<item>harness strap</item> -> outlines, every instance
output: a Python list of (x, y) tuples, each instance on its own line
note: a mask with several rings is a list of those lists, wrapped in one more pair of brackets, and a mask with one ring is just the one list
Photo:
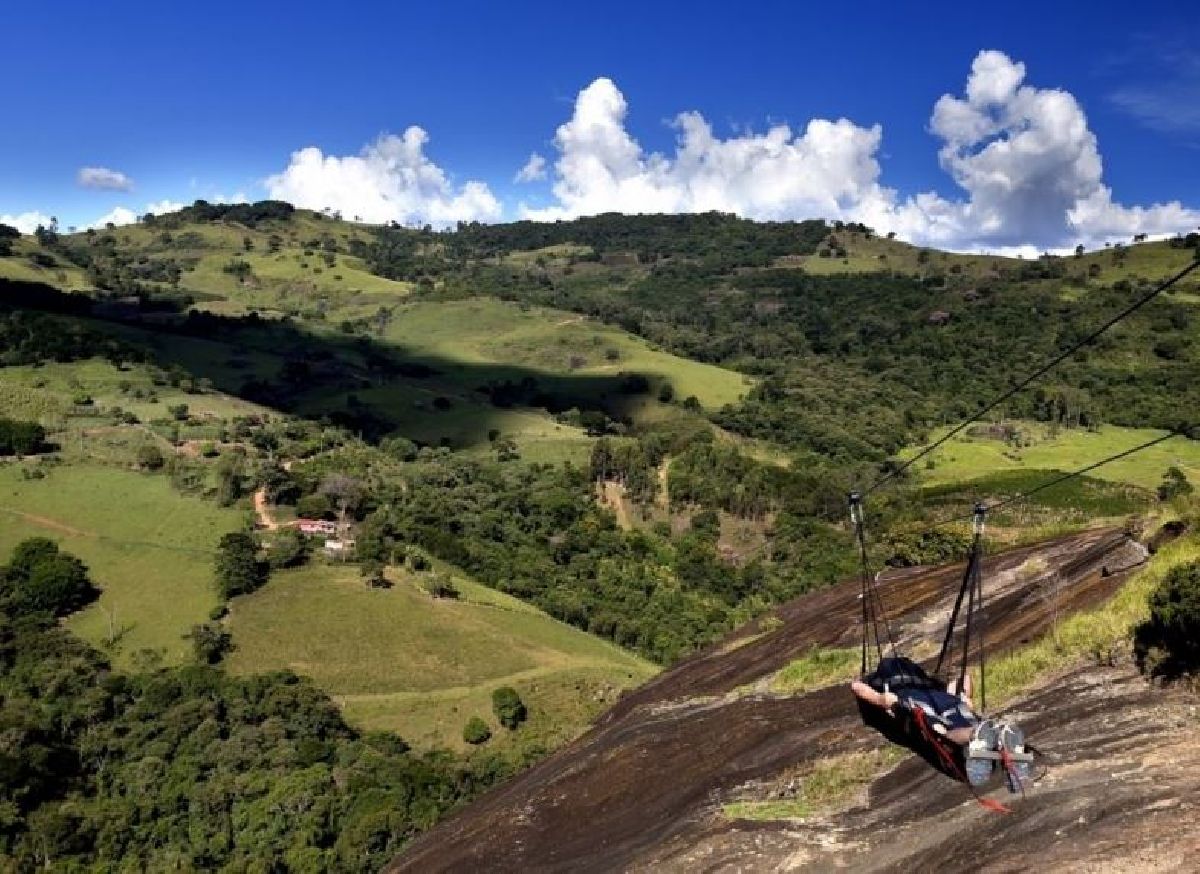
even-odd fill
[(933, 673), (940, 676), (945, 659), (950, 653), (954, 631), (965, 600), (966, 602), (963, 634), (961, 641), (961, 657), (958, 667), (957, 688), (961, 691), (965, 686), (972, 643), (973, 633), (978, 638), (976, 648), (979, 652), (980, 670), (980, 712), (986, 711), (986, 673), (982, 574), (983, 538), (988, 507), (981, 502), (976, 504), (974, 511), (973, 537), (968, 559), (954, 604), (946, 628), (942, 644)]
[(867, 654), (872, 636), (877, 659), (883, 661), (883, 636), (880, 632), (881, 623), (892, 654), (896, 655), (896, 645), (871, 566), (866, 542), (865, 527), (861, 494), (852, 491), (848, 496), (850, 518), (859, 550), (861, 567), (862, 633), (860, 675), (867, 675)]

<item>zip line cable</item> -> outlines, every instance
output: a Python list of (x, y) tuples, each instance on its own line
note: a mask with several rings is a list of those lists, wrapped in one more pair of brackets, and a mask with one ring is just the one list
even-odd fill
[(1105, 332), (1200, 267), (1200, 257), (1189, 265), (1128, 306), (1082, 339), (1073, 344), (979, 410), (971, 417), (961, 422), (943, 436), (898, 467), (879, 478), (862, 492), (864, 498), (901, 474), (919, 460), (928, 455), (969, 426), (1016, 395), (1086, 345), (1092, 342)]

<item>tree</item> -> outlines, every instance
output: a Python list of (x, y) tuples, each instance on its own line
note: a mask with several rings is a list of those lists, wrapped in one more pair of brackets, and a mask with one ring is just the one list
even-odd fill
[(344, 528), (348, 515), (357, 515), (366, 497), (366, 490), (364, 484), (359, 480), (344, 474), (335, 473), (328, 476), (321, 485), (320, 492), (325, 495), (333, 502), (337, 509), (339, 525)]
[(333, 504), (329, 497), (322, 493), (313, 493), (299, 498), (296, 503), (296, 511), (300, 517), (312, 519), (322, 519), (333, 518)]
[(1177, 466), (1170, 466), (1165, 473), (1162, 481), (1157, 488), (1157, 494), (1160, 501), (1166, 502), (1176, 498), (1189, 495), (1194, 492), (1194, 488), (1185, 475)]
[(39, 423), (21, 421), (4, 418), (0, 418), (0, 456), (13, 455), (24, 455), (36, 453), (43, 448), (45, 439), (45, 431)]
[(494, 690), (492, 694), (492, 701), (493, 711), (500, 724), (510, 730), (515, 730), (527, 717), (527, 709), (514, 688), (507, 686)]
[(671, 403), (675, 397), (674, 386), (668, 381), (663, 381), (660, 385), (658, 393), (658, 400), (663, 403)]
[(231, 451), (222, 454), (216, 465), (217, 487), (217, 501), (222, 506), (230, 506), (244, 493), (243, 482), (245, 468), (244, 459), (241, 453), (237, 451)]
[(1197, 672), (1200, 668), (1200, 560), (1172, 568), (1149, 597), (1150, 616), (1135, 631), (1135, 650), (1140, 668), (1154, 675), (1170, 677)]
[(214, 623), (205, 623), (192, 626), (191, 631), (183, 637), (192, 641), (193, 653), (197, 662), (210, 665), (218, 663), (224, 655), (233, 649), (232, 635)]
[(79, 609), (95, 598), (98, 593), (90, 580), (86, 566), (76, 557), (60, 551), (57, 544), (46, 538), (28, 538), (15, 547), (9, 564), (0, 576), (4, 591), (10, 594), (18, 611), (32, 613), (44, 612), (56, 616), (66, 615)]
[(463, 737), (464, 741), (472, 745), (479, 745), (484, 743), (491, 738), (491, 731), (486, 722), (477, 716), (472, 716), (465, 725), (463, 731)]
[(252, 535), (242, 532), (231, 532), (224, 535), (219, 542), (215, 570), (220, 595), (224, 599), (251, 592), (260, 587), (266, 580), (265, 568), (258, 558), (258, 542)]
[(301, 565), (308, 559), (308, 542), (295, 528), (282, 528), (275, 533), (267, 549), (267, 562), (272, 569), (277, 569), (293, 567)]

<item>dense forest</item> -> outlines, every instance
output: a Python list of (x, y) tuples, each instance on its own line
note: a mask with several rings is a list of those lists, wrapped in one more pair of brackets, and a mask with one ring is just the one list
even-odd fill
[(63, 630), (53, 619), (89, 595), (85, 567), (46, 541), (24, 543), (0, 571), (0, 855), (24, 870), (202, 870), (375, 871), (410, 837), (432, 824), (445, 811), (512, 773), (513, 761), (481, 755), (468, 762), (442, 753), (416, 754), (392, 734), (359, 734), (346, 725), (334, 704), (311, 683), (287, 672), (239, 680), (205, 664), (126, 675), (111, 669), (102, 655)]

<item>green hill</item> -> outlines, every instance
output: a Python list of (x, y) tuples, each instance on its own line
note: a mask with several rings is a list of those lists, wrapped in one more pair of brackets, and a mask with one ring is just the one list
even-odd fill
[[(651, 665), (608, 643), (556, 621), (520, 601), (453, 573), (459, 599), (433, 599), (421, 586), (421, 575), (395, 567), (387, 570), (392, 589), (366, 588), (355, 566), (319, 565), (277, 574), (266, 587), (235, 602), (228, 624), (236, 646), (228, 661), (231, 671), (249, 674), (286, 667), (312, 678), (343, 708), (350, 722), (364, 728), (393, 730), (413, 744), (464, 749), (461, 730), (468, 717), (476, 714), (490, 723), (496, 736), (519, 744), (554, 747), (583, 728), (621, 690), (640, 684), (655, 672)], [(491, 691), (506, 684), (515, 687), (532, 714), (531, 730), (512, 736), (500, 729), (491, 710)]]

